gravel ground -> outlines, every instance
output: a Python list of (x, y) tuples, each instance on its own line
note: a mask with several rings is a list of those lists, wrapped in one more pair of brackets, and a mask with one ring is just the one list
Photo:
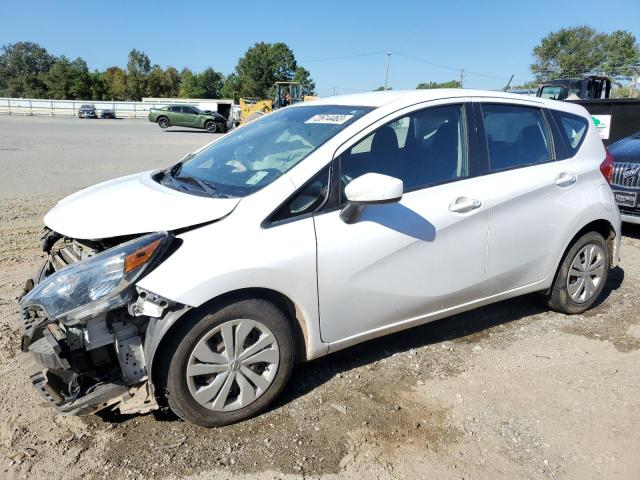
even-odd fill
[(140, 478), (209, 479), (220, 478), (458, 478), (640, 479), (640, 294), (640, 227), (625, 227), (621, 266), (611, 273), (602, 302), (586, 314), (570, 317), (546, 311), (536, 294), (507, 301), (370, 342), (297, 367), (285, 395), (270, 411), (255, 419), (230, 427), (208, 430), (189, 425), (168, 414), (126, 416), (110, 413), (81, 418), (60, 416), (43, 404), (15, 362), (17, 303), (22, 284), (42, 258), (39, 246), (42, 216), (60, 197), (103, 179), (169, 164), (212, 138), (209, 134), (186, 130), (163, 132), (147, 122), (6, 117), (0, 117), (0, 276), (0, 479)]

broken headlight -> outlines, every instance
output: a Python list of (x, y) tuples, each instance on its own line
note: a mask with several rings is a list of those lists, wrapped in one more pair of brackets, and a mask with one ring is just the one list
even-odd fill
[(74, 324), (103, 312), (126, 304), (131, 294), (130, 288), (166, 249), (172, 237), (163, 232), (147, 235), (102, 252), (90, 258), (65, 267), (44, 280), (23, 297), (20, 306), (41, 308), (49, 319), (57, 319), (66, 324)]

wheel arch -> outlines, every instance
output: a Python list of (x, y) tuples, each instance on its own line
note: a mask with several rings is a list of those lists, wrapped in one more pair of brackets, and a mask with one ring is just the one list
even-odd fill
[(589, 222), (577, 231), (566, 245), (560, 257), (556, 263), (555, 272), (554, 270), (552, 279), (555, 279), (567, 253), (577, 240), (585, 234), (593, 231), (599, 233), (603, 236), (608, 247), (611, 261), (613, 263), (614, 256), (617, 254), (616, 250), (617, 246), (616, 241), (616, 231), (612, 223), (606, 219), (600, 218)]
[(564, 250), (562, 257), (563, 258), (571, 247), (580, 237), (589, 232), (594, 231), (600, 233), (604, 238), (609, 249), (610, 257), (612, 259), (614, 258), (615, 250), (615, 245), (616, 231), (611, 222), (605, 219), (598, 219), (590, 222), (583, 226), (572, 238)]
[[(300, 362), (308, 360), (309, 331), (308, 322), (304, 317), (300, 308), (288, 297), (282, 293), (273, 289), (257, 288), (243, 288), (227, 292), (217, 296), (197, 307), (186, 309), (174, 317), (166, 327), (152, 328), (152, 335), (157, 335), (161, 338), (152, 339), (150, 349), (145, 344), (145, 355), (150, 357), (148, 364), (150, 376), (153, 380), (157, 369), (154, 369), (154, 364), (157, 364), (156, 360), (166, 346), (173, 333), (177, 330), (184, 320), (206, 309), (215, 308), (221, 305), (248, 299), (258, 299), (270, 301), (282, 311), (290, 322), (294, 332), (296, 345), (296, 361)], [(156, 326), (169, 319), (163, 318), (156, 321)]]

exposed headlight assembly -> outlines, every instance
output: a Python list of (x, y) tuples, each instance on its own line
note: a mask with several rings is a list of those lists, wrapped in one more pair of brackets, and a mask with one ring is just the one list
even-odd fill
[(163, 232), (146, 235), (100, 253), (86, 260), (65, 267), (44, 280), (23, 297), (20, 303), (22, 307), (40, 307), (49, 319), (59, 320), (68, 325), (72, 325), (106, 311), (126, 304), (130, 298), (132, 285), (147, 271), (155, 265), (158, 258), (168, 247), (172, 238), (169, 234)]

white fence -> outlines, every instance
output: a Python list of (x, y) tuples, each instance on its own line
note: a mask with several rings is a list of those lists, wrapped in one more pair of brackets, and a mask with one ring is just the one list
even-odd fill
[[(81, 105), (91, 104), (95, 106), (98, 114), (100, 114), (100, 110), (109, 109), (114, 111), (118, 118), (147, 118), (150, 109), (162, 107), (172, 103), (176, 103), (176, 99), (169, 99), (165, 101), (141, 102), (119, 101), (57, 100), (41, 99), (6, 98), (0, 98), (0, 114), (32, 116), (76, 116)], [(233, 104), (231, 100), (207, 100), (206, 110), (217, 110), (217, 104)], [(198, 106), (203, 102), (198, 99), (180, 99), (180, 103)]]

